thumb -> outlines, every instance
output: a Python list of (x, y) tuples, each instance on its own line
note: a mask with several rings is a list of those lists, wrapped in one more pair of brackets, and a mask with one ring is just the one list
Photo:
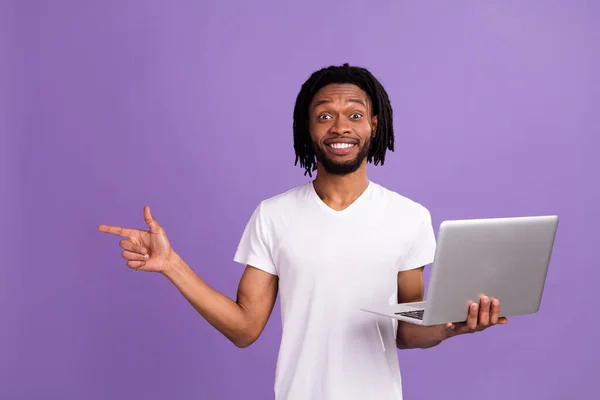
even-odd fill
[(159, 231), (161, 227), (151, 214), (150, 207), (145, 205), (144, 210), (144, 217), (145, 221), (151, 232), (155, 232)]

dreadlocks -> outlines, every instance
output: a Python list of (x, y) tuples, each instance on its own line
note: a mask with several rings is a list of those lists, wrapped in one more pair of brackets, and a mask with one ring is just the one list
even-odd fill
[(305, 169), (305, 173), (312, 177), (312, 171), (316, 170), (317, 166), (316, 158), (313, 149), (309, 129), (309, 106), (314, 96), (320, 89), (329, 84), (354, 84), (363, 90), (368, 96), (372, 104), (373, 113), (378, 119), (377, 129), (366, 160), (376, 165), (384, 165), (386, 150), (394, 151), (393, 112), (387, 92), (380, 83), (367, 69), (359, 67), (352, 67), (346, 63), (341, 66), (330, 66), (314, 72), (302, 86), (296, 100), (293, 118), (293, 125), (294, 147), (296, 156), (295, 165), (299, 164)]

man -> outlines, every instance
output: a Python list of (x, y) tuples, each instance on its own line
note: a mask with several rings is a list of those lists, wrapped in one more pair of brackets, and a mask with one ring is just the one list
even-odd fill
[(209, 287), (172, 248), (164, 230), (153, 217), (148, 206), (143, 209), (148, 231), (101, 225), (98, 230), (126, 237), (120, 243), (128, 266), (138, 270), (159, 272), (169, 279), (204, 318), (237, 346), (246, 348), (259, 338), (270, 316), (278, 293), (280, 297), (283, 331), (276, 371), (275, 394), (277, 400), (402, 399), (397, 349), (432, 347), (453, 336), (478, 331), (507, 320), (498, 318), (500, 305), (497, 299), (482, 298), (480, 304), (471, 304), (465, 324), (426, 327), (399, 322), (360, 311), (361, 307), (371, 302), (392, 301), (409, 302), (422, 300), (424, 293), (423, 267), (432, 262), (436, 244), (429, 211), (421, 205), (370, 181), (367, 176), (367, 162), (384, 165), (386, 150), (394, 151), (393, 113), (386, 91), (369, 70), (345, 65), (316, 71), (302, 87), (295, 104), (293, 129), (296, 160), (309, 176), (316, 170), (315, 180), (259, 203), (243, 232), (234, 260), (246, 266), (235, 301)]

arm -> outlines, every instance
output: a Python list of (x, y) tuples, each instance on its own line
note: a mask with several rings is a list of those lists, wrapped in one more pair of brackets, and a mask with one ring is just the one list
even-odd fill
[[(399, 321), (396, 340), (398, 349), (422, 348), (422, 349), (434, 347), (443, 341), (454, 336), (482, 331), (497, 324), (507, 324), (507, 318), (500, 316), (500, 303), (498, 299), (490, 298), (484, 295), (480, 299), (479, 304), (472, 302), (466, 311), (466, 321), (462, 323), (428, 326), (423, 326)], [(424, 267), (398, 273), (398, 303), (423, 301), (424, 295), (424, 286), (423, 271)]]
[(240, 281), (236, 302), (208, 286), (176, 253), (163, 274), (170, 280), (202, 317), (238, 347), (243, 348), (248, 346), (255, 342), (262, 332), (270, 316), (275, 303), (278, 289), (278, 277), (248, 265), (245, 270)]
[[(396, 343), (399, 349), (422, 348), (428, 348), (436, 346), (447, 338), (447, 331), (444, 325), (439, 326), (424, 326), (398, 321), (398, 326)], [(424, 267), (405, 271), (398, 273), (398, 303), (423, 301), (424, 296), (424, 282), (423, 273)]]

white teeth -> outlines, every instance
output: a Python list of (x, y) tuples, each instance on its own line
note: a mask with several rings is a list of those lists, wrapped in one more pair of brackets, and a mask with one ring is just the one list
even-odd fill
[(344, 149), (349, 148), (354, 146), (354, 144), (346, 143), (334, 143), (330, 145), (333, 148), (340, 149)]

